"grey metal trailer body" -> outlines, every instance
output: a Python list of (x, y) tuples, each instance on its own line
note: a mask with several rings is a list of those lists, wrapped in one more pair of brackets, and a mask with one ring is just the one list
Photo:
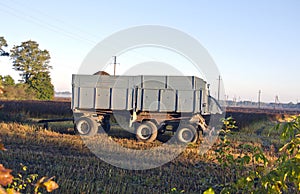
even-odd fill
[(207, 116), (211, 114), (209, 106), (210, 100), (209, 92), (205, 81), (195, 76), (121, 76), (98, 75), (73, 75), (72, 80), (72, 108), (77, 132), (82, 135), (95, 135), (98, 131), (98, 127), (107, 132), (110, 126), (109, 119), (111, 114), (123, 112), (128, 118), (128, 126), (134, 125), (134, 132), (138, 140), (149, 142), (155, 140), (158, 132), (165, 132), (167, 124), (173, 126), (172, 129), (176, 133), (178, 141), (185, 142), (192, 142), (196, 141), (200, 131), (206, 130), (207, 126), (203, 117)]

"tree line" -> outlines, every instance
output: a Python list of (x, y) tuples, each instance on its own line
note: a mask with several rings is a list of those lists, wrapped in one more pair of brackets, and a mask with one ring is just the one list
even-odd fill
[(8, 53), (5, 49), (8, 45), (4, 37), (0, 37), (0, 57), (9, 57), (12, 61), (12, 68), (20, 73), (21, 78), (17, 84), (15, 81), (9, 74), (4, 76), (0, 75), (0, 88), (2, 91), (0, 98), (9, 99), (30, 99), (49, 100), (53, 99), (54, 95), (54, 87), (51, 82), (50, 71), (53, 67), (49, 65), (50, 61), (50, 55), (49, 51), (40, 49), (39, 44), (35, 41), (30, 40), (23, 42), (19, 45), (13, 47)]

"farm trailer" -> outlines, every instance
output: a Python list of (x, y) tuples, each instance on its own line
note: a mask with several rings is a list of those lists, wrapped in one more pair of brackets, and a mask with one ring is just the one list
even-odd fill
[(72, 76), (72, 108), (74, 117), (75, 129), (80, 135), (91, 136), (95, 135), (100, 130), (103, 132), (108, 132), (110, 128), (110, 118), (112, 114), (115, 118), (122, 114), (129, 131), (135, 134), (136, 138), (141, 141), (148, 142), (154, 141), (159, 133), (163, 133), (167, 130), (175, 131), (176, 139), (180, 142), (196, 142), (200, 134), (208, 130), (207, 121), (212, 113), (212, 104), (217, 105), (217, 112), (221, 112), (221, 108), (214, 98), (209, 95), (209, 89), (207, 84), (204, 80), (194, 76), (121, 76), (99, 75), (80, 75), (76, 74)]

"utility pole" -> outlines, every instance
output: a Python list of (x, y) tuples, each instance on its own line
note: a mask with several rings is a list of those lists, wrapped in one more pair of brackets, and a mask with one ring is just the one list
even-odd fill
[(261, 98), (260, 100), (261, 96), (261, 90), (259, 90), (258, 97), (258, 108), (260, 108)]
[(276, 108), (276, 104), (279, 108), (279, 102), (280, 104), (278, 95), (276, 95), (275, 98), (274, 109)]
[(219, 74), (218, 81), (218, 97), (217, 98), (219, 102), (220, 99), (220, 88), (221, 76)]
[(279, 101), (279, 98), (277, 94), (275, 97), (275, 105), (277, 102), (277, 104), (281, 103)]
[(113, 55), (114, 61), (113, 65), (114, 63), (114, 76), (116, 76), (116, 66), (117, 62), (116, 64), (116, 58), (118, 57), (114, 56)]

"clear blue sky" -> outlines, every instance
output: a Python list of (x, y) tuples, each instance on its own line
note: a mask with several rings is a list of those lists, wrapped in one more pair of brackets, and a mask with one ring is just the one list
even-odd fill
[[(53, 83), (56, 91), (71, 91), (71, 74), (76, 73), (82, 61), (86, 55), (97, 43), (114, 32), (134, 26), (151, 24), (168, 26), (185, 32), (197, 39), (206, 48), (217, 64), (229, 99), (233, 98), (256, 101), (259, 89), (262, 89), (262, 101), (273, 102), (277, 94), (281, 102), (296, 102), (300, 100), (300, 1), (295, 0), (245, 1), (232, 0), (221, 1), (160, 1), (156, 0), (148, 1), (61, 1), (13, 0), (0, 2), (0, 16), (1, 20), (0, 35), (5, 37), (9, 45), (9, 49), (14, 45), (19, 45), (22, 41), (33, 40), (37, 41), (42, 49), (46, 49), (50, 51), (52, 69), (51, 74)], [(11, 74), (18, 80), (18, 73), (12, 70), (11, 62), (1, 56), (0, 61), (1, 74)]]

